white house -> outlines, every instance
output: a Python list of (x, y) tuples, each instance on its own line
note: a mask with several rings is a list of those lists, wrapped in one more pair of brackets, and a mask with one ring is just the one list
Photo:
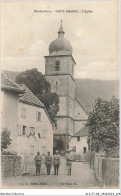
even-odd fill
[(16, 140), (18, 136), (17, 133), (18, 114), (18, 99), (19, 99), (18, 95), (23, 93), (23, 90), (20, 88), (21, 87), (9, 79), (6, 75), (2, 73), (1, 76), (1, 126), (3, 129), (6, 128), (11, 132), (11, 137), (12, 141), (11, 145), (8, 146), (8, 150), (11, 151), (17, 151), (17, 140)]
[(84, 155), (85, 154), (88, 152), (88, 145), (87, 141), (88, 137), (88, 128), (85, 126), (83, 126), (76, 134), (75, 132), (75, 136), (74, 134), (71, 139), (69, 144), (69, 148), (73, 149), (73, 150), (75, 153), (76, 154)]
[(18, 136), (17, 140), (18, 146), (18, 152), (23, 155), (28, 154), (33, 157), (34, 157), (38, 150), (43, 155), (47, 154), (47, 151), (50, 151), (51, 154), (53, 154), (53, 130), (54, 128), (49, 116), (45, 108), (45, 107), (37, 97), (24, 85), (22, 85), (22, 87), (25, 91), (25, 93), (19, 98), (18, 111)]

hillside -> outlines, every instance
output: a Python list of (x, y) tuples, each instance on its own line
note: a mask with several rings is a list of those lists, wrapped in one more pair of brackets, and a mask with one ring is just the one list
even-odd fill
[[(75, 79), (76, 83), (75, 96), (80, 103), (84, 110), (88, 113), (92, 110), (94, 102), (94, 100), (98, 97), (100, 97), (107, 100), (114, 96), (118, 98), (119, 96), (119, 81), (103, 81), (99, 80), (85, 79)], [(3, 72), (12, 80), (15, 81), (16, 77), (20, 72), (6, 71)]]
[(15, 81), (16, 80), (16, 76), (21, 72), (17, 72), (4, 70), (3, 73), (7, 75), (12, 81)]
[(88, 113), (92, 110), (95, 99), (99, 97), (105, 99), (105, 100), (109, 100), (112, 96), (119, 98), (119, 81), (103, 81), (99, 80), (85, 79), (76, 79), (76, 86), (75, 95), (78, 100), (87, 113)]

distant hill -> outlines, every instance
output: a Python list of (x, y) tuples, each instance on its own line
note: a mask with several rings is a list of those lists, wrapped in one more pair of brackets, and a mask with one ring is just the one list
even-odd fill
[(16, 80), (16, 76), (21, 72), (17, 72), (11, 71), (3, 70), (3, 73), (7, 75), (12, 81), (15, 81)]
[(116, 96), (114, 97), (119, 98), (119, 81), (116, 80), (108, 81), (95, 80), (89, 79), (76, 79), (76, 86), (75, 95), (78, 100), (87, 113), (87, 114), (92, 110), (95, 99), (99, 97), (104, 99), (107, 100), (111, 99), (112, 96)]
[[(80, 103), (83, 108), (87, 113), (87, 114), (92, 110), (94, 102), (96, 98), (100, 97), (104, 99), (108, 100), (113, 96), (119, 98), (119, 82), (118, 80), (106, 81), (97, 80), (87, 79), (75, 79), (76, 83), (75, 96)], [(20, 72), (7, 71), (3, 71), (11, 80), (15, 81), (16, 77)]]

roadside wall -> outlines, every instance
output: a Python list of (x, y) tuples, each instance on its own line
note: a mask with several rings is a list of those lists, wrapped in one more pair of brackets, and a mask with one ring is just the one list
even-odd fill
[(21, 158), (15, 155), (2, 155), (1, 157), (2, 173), (2, 177), (18, 176), (21, 175)]

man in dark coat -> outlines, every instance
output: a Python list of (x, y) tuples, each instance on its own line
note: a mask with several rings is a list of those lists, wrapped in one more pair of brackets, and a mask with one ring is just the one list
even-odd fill
[(45, 158), (45, 163), (47, 170), (47, 175), (50, 175), (50, 173), (52, 162), (52, 155), (51, 157), (50, 152), (48, 152), (48, 156), (47, 154)]
[(40, 175), (40, 170), (41, 166), (42, 158), (39, 151), (38, 153), (37, 151), (37, 154), (34, 159), (35, 160), (36, 170), (36, 176), (39, 175)]

